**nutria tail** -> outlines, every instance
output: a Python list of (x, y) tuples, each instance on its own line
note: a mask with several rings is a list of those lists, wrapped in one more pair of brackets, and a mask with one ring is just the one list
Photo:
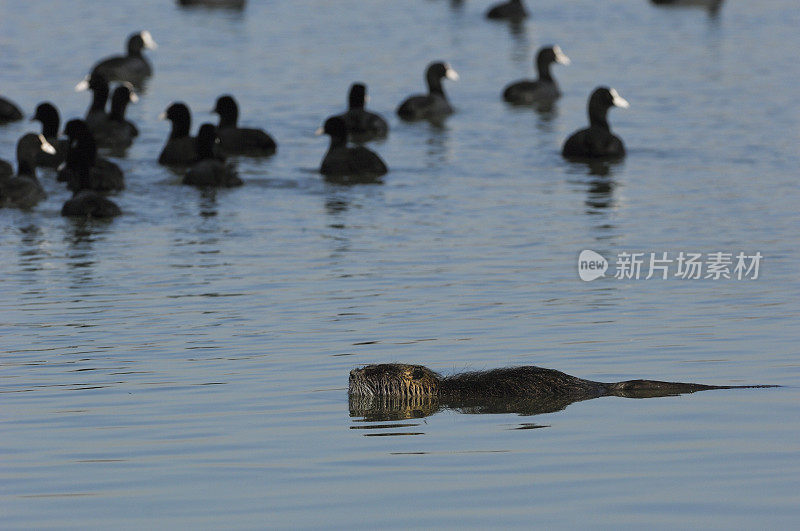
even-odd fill
[(726, 386), (708, 385), (691, 383), (669, 382), (650, 380), (644, 380), (638, 379), (607, 384), (610, 395), (628, 398), (648, 398), (655, 397), (672, 396), (700, 391), (720, 389), (753, 388), (762, 388), (781, 387), (776, 385), (738, 385)]

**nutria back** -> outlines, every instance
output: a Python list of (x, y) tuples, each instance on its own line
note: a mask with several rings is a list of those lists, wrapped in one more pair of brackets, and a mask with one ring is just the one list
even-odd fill
[(608, 384), (578, 378), (556, 370), (532, 366), (523, 366), (519, 367), (501, 368), (485, 371), (466, 372), (442, 379), (440, 386), (440, 396), (460, 399), (480, 397), (485, 398), (518, 397), (522, 396), (532, 398), (544, 396), (562, 396), (583, 399), (603, 396), (609, 393)]

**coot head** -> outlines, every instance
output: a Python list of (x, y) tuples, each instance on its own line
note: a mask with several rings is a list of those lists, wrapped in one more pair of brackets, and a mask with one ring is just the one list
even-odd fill
[(188, 136), (190, 132), (191, 120), (191, 114), (187, 105), (182, 102), (173, 102), (159, 115), (159, 119), (172, 121), (173, 127), (173, 137)]
[(566, 65), (571, 64), (571, 60), (566, 56), (558, 45), (554, 45), (550, 46), (546, 46), (540, 49), (537, 55), (536, 63), (539, 65), (555, 63)]
[(72, 140), (87, 136), (91, 137), (91, 133), (85, 121), (80, 119), (72, 119), (67, 122), (65, 126), (64, 133), (67, 136)]
[(156, 49), (157, 45), (149, 31), (145, 30), (140, 32), (131, 34), (127, 42), (128, 55), (139, 55), (142, 49)]
[(60, 116), (58, 110), (52, 103), (45, 102), (38, 105), (34, 115), (31, 119), (31, 121), (38, 121), (42, 124), (44, 136), (52, 138), (57, 137), (58, 133), (58, 128), (60, 124)]
[(220, 116), (220, 127), (235, 126), (238, 120), (238, 106), (232, 95), (223, 95), (217, 99), (215, 107), (212, 111)]
[(459, 81), (459, 74), (447, 63), (443, 62), (434, 62), (429, 65), (426, 71), (426, 78), (429, 82), (434, 79), (438, 81), (443, 78), (447, 78), (454, 81)]
[(97, 155), (97, 147), (93, 136), (84, 120), (76, 119), (72, 119), (67, 122), (65, 126), (64, 133), (69, 139), (69, 151), (66, 157), (67, 166), (82, 166), (91, 167), (95, 163)]
[(604, 116), (608, 109), (614, 106), (627, 109), (630, 105), (628, 101), (621, 97), (615, 89), (608, 87), (602, 86), (595, 89), (589, 99), (588, 106), (590, 117), (596, 112), (601, 112)]
[(36, 167), (36, 156), (39, 151), (52, 155), (56, 153), (55, 147), (48, 143), (44, 136), (40, 134), (29, 133), (24, 135), (18, 140), (16, 153), (19, 166), (19, 174), (26, 174)]
[(173, 102), (159, 115), (159, 119), (166, 120), (184, 122), (182, 121), (190, 122), (191, 118), (190, 110), (186, 104), (182, 102)]
[(111, 107), (111, 118), (123, 119), (126, 107), (127, 107), (128, 103), (134, 103), (138, 102), (138, 97), (131, 88), (132, 86), (128, 83), (124, 83), (116, 88), (112, 94)]
[(74, 88), (76, 92), (79, 92), (87, 90), (91, 90), (96, 94), (103, 94), (107, 97), (109, 90), (109, 83), (105, 75), (100, 72), (95, 71), (78, 83)]
[(316, 131), (317, 135), (327, 134), (331, 137), (332, 141), (344, 143), (347, 138), (347, 129), (345, 121), (341, 118), (337, 116), (334, 116), (327, 119), (323, 126)]
[(349, 109), (363, 109), (365, 106), (368, 99), (366, 92), (366, 86), (362, 83), (352, 83), (349, 94)]

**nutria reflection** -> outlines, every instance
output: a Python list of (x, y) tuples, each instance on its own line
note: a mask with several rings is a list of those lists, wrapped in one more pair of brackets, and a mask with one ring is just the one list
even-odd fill
[(426, 417), (435, 413), (440, 409), (451, 409), (466, 413), (515, 413), (525, 415), (533, 415), (561, 411), (573, 402), (606, 396), (615, 396), (629, 398), (647, 398), (671, 396), (705, 390), (738, 388), (777, 387), (765, 385), (723, 386), (649, 380), (633, 380), (609, 383), (581, 379), (556, 370), (530, 366), (515, 367), (462, 373), (444, 377), (422, 365), (396, 364), (377, 364), (355, 369), (350, 372), (348, 393), (351, 416), (364, 417), (368, 420), (391, 420)]

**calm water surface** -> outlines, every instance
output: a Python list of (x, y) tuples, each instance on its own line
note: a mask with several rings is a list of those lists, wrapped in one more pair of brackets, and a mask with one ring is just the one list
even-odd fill
[[(520, 527), (789, 527), (800, 517), (800, 391), (797, 173), (800, 123), (797, 100), (800, 13), (794, 1), (752, 2), (730, 0), (715, 17), (700, 9), (658, 9), (643, 0), (529, 2), (535, 17), (518, 29), (481, 19), (490, 2), (305, 0), (251, 1), (244, 12), (181, 10), (168, 0), (47, 2), (0, 1), (1, 91), (30, 113), (41, 100), (55, 101), (65, 118), (83, 115), (90, 98), (71, 89), (97, 58), (122, 50), (126, 34), (146, 27), (161, 46), (149, 54), (156, 72), (140, 102), (128, 110), (142, 134), (120, 161), (129, 187), (116, 197), (125, 214), (111, 222), (78, 222), (58, 216), (67, 193), (50, 172), (39, 172), (50, 197), (31, 211), (0, 209), (0, 514), (3, 528)], [(722, 384), (771, 383), (781, 389), (728, 390), (649, 400), (601, 398), (542, 415), (471, 415), (450, 411), (403, 421), (369, 421), (348, 411), (347, 371), (362, 363), (417, 362), (443, 372), (531, 363), (606, 382), (640, 377)], [(174, 99), (185, 100), (194, 110), (194, 128), (206, 120), (218, 94), (236, 94), (245, 124), (266, 127), (280, 143), (277, 157), (236, 161), (245, 187), (208, 193), (179, 186), (180, 177), (154, 163), (169, 128), (155, 117)], [(367, 81), (373, 109), (390, 119), (391, 135), (374, 147), (392, 168), (382, 184), (345, 187), (327, 184), (315, 173), (328, 142), (312, 134), (326, 116), (344, 109), (349, 83)], [(612, 259), (620, 252), (762, 252), (758, 280), (599, 280), (586, 284), (577, 277), (576, 258), (586, 248)], [(625, 162), (601, 169), (563, 162), (558, 151), (567, 134), (585, 124), (585, 98), (600, 83), (616, 87), (632, 108), (611, 110), (610, 121), (629, 149)], [(540, 44), (559, 43), (574, 64), (553, 67), (565, 95), (551, 114), (508, 108), (498, 98), (505, 83), (532, 74), (531, 59)], [(423, 90), (423, 68), (437, 57), (451, 61), (462, 81), (445, 85), (457, 111), (442, 128), (398, 122), (392, 111), (406, 95)], [(0, 128), (0, 157), (13, 160), (16, 139), (35, 125), (20, 122)]]

